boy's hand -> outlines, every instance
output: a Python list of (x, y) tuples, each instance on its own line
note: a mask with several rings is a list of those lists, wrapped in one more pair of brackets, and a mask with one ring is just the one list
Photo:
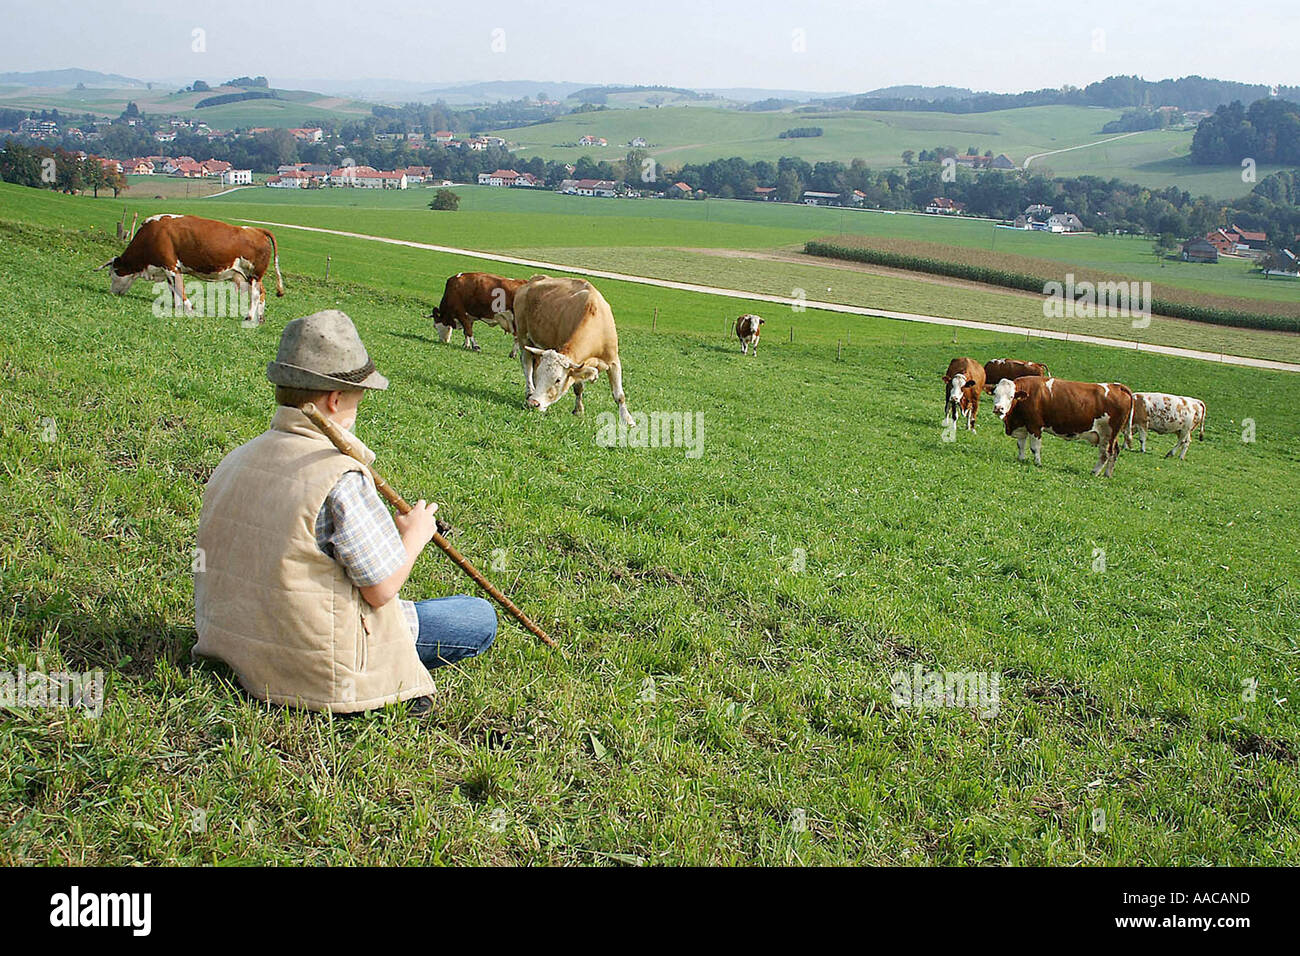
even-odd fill
[(421, 498), (408, 513), (394, 515), (394, 522), (404, 542), (411, 540), (421, 548), (431, 540), (436, 530), (435, 514), (438, 507), (436, 503), (429, 504)]

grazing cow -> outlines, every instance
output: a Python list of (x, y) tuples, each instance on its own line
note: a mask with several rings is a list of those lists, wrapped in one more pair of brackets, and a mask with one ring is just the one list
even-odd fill
[(1184, 461), (1193, 430), (1199, 429), (1199, 439), (1203, 440), (1207, 405), (1200, 399), (1163, 393), (1146, 392), (1134, 394), (1134, 409), (1131, 426), (1125, 432), (1125, 448), (1132, 447), (1132, 428), (1138, 428), (1141, 452), (1147, 452), (1146, 442), (1148, 430), (1159, 434), (1177, 433), (1178, 440), (1165, 457), (1176, 455)]
[(279, 267), (276, 242), (272, 233), (262, 228), (236, 226), (223, 222), (190, 215), (161, 214), (146, 218), (125, 250), (99, 268), (110, 269), (110, 287), (113, 294), (124, 295), (136, 279), (166, 281), (170, 286), (174, 302), (181, 302), (187, 314), (195, 311), (185, 294), (183, 275), (192, 275), (207, 281), (232, 281), (242, 294), (243, 283), (248, 283), (250, 294), (248, 321), (261, 324), (265, 313), (265, 293), (262, 280), (269, 267), (274, 263), (277, 296), (283, 296), (285, 291)]
[(967, 415), (969, 431), (974, 432), (980, 394), (985, 385), (985, 376), (983, 367), (970, 358), (962, 357), (951, 360), (947, 371), (942, 377), (945, 389), (944, 410), (944, 422), (955, 421), (963, 415)]
[(735, 333), (740, 341), (742, 354), (746, 354), (751, 345), (753, 350), (753, 355), (757, 355), (757, 347), (761, 333), (761, 327), (765, 320), (755, 314), (745, 314), (736, 319)]
[(984, 390), (991, 393), (998, 382), (1004, 379), (1016, 379), (1029, 376), (1051, 377), (1046, 365), (1039, 363), (1013, 359), (999, 358), (990, 361), (984, 364), (985, 382)]
[(1133, 394), (1127, 386), (1117, 383), (1085, 383), (1028, 375), (1019, 379), (1003, 379), (994, 388), (994, 411), (1004, 422), (1006, 434), (1017, 439), (1020, 461), (1025, 460), (1025, 446), (1027, 437), (1036, 465), (1041, 465), (1041, 435), (1044, 430), (1067, 440), (1082, 438), (1099, 447), (1099, 461), (1092, 474), (1112, 475), (1119, 452), (1119, 439), (1131, 425), (1134, 405)]
[(604, 297), (586, 280), (575, 278), (550, 278), (539, 276), (531, 279), (516, 291), (514, 301), (514, 333), (525, 380), (526, 402), (529, 408), (544, 410), (562, 397), (572, 384), (576, 399), (573, 414), (581, 414), (583, 410), (582, 394), (586, 383), (595, 381), (601, 371), (606, 371), (621, 420), (630, 427), (634, 424), (627, 408), (622, 382), (617, 333), (611, 309)]
[[(440, 339), (444, 343), (448, 343), (455, 328), (460, 327), (465, 337), (464, 346), (478, 352), (480, 348), (473, 335), (473, 323), (477, 319), (496, 326), (513, 337), (514, 329), (513, 307), (515, 293), (526, 280), (509, 278), (483, 272), (466, 272), (448, 278), (440, 304), (432, 310), (428, 317), (433, 319)], [(511, 358), (515, 357), (517, 346), (510, 353)]]

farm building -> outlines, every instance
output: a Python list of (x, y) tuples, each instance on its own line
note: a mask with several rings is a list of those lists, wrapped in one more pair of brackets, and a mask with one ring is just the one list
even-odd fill
[(1202, 237), (1197, 237), (1183, 243), (1181, 253), (1181, 260), (1189, 262), (1217, 262), (1219, 257), (1219, 249), (1207, 239)]
[(581, 179), (576, 182), (574, 190), (577, 195), (586, 196), (592, 196), (608, 198), (616, 196), (616, 185), (614, 181), (590, 179)]
[(801, 200), (804, 204), (821, 206), (836, 205), (840, 204), (840, 194), (832, 192), (824, 192), (808, 190), (802, 194)]

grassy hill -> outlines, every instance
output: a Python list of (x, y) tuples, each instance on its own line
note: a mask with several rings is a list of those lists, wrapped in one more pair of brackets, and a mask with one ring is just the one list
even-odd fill
[[(108, 700), (100, 719), (54, 711), (8, 711), (0, 726), (0, 863), (679, 863), (1294, 864), (1300, 860), (1300, 727), (1290, 707), (1300, 555), (1259, 541), (1295, 527), (1300, 377), (1040, 340), (1029, 351), (1063, 375), (1199, 394), (1211, 409), (1206, 438), (1180, 463), (1125, 453), (1111, 481), (1090, 478), (1093, 449), (1045, 438), (1042, 469), (1015, 463), (1014, 445), (984, 414), (978, 433), (943, 440), (936, 379), (952, 354), (1027, 353), (1022, 340), (938, 328), (764, 306), (617, 282), (600, 283), (618, 318), (630, 408), (703, 414), (703, 452), (597, 445), (598, 415), (614, 408), (603, 380), (587, 390), (587, 416), (526, 414), (504, 337), (486, 337), (482, 354), (437, 345), (414, 289), (485, 261), (307, 233), (281, 238), (289, 292), (255, 331), (232, 320), (154, 317), (147, 284), (118, 299), (90, 268), (118, 249), (110, 227), (89, 228), (111, 205), (0, 186), (0, 267), (15, 281), (0, 339), (0, 450), (6, 506), (0, 513), (0, 566), (5, 582), (0, 669), (105, 670)], [(437, 500), (461, 533), (456, 545), (493, 574), (566, 647), (567, 657), (545, 651), (507, 620), (486, 659), (439, 672), (437, 716), (425, 723), (395, 711), (339, 721), (254, 704), (221, 668), (193, 664), (191, 549), (204, 481), (224, 453), (263, 429), (272, 409), (263, 371), (286, 320), (327, 306), (347, 310), (394, 387), (366, 401), (358, 429), (396, 489)], [(911, 709), (890, 699), (895, 676), (914, 668), (999, 674), (997, 712)], [(424, 556), (404, 593), (420, 597), (470, 588), (446, 560)], [(770, 317), (760, 356), (743, 358), (722, 323), (751, 307)], [(327, 285), (313, 269), (329, 253), (350, 270)], [(488, 212), (431, 218), (470, 231)], [(1034, 548), (973, 547), (971, 543), (1032, 539)], [(1240, 441), (1247, 416), (1258, 439)]]
[(197, 109), (195, 104), (209, 97), (243, 91), (232, 87), (213, 87), (210, 91), (181, 93), (155, 85), (153, 90), (130, 88), (108, 89), (92, 88), (88, 89), (35, 87), (0, 87), (0, 106), (27, 109), (50, 109), (108, 117), (117, 117), (129, 102), (135, 102), (142, 112), (201, 119), (217, 130), (261, 125), (293, 127), (324, 118), (338, 120), (362, 117), (370, 114), (371, 106), (360, 101), (297, 90), (275, 90), (277, 99), (253, 100)]
[[(621, 146), (637, 136), (644, 136), (651, 145), (648, 152), (671, 164), (739, 155), (751, 160), (797, 155), (809, 161), (832, 159), (846, 162), (858, 156), (874, 167), (902, 165), (901, 154), (906, 148), (916, 152), (939, 145), (951, 145), (962, 151), (969, 145), (1006, 154), (1019, 164), (1029, 154), (1099, 138), (1101, 126), (1118, 116), (1120, 111), (1054, 106), (965, 115), (924, 112), (854, 111), (760, 113), (734, 110), (668, 107), (625, 111), (608, 110), (567, 116), (550, 123), (500, 132), (525, 149), (523, 154), (572, 159), (592, 149), (558, 147), (558, 143), (575, 142), (584, 134), (602, 136), (611, 143), (607, 151), (614, 156), (622, 155)], [(822, 137), (784, 140), (777, 137), (788, 128), (820, 125), (825, 131)]]

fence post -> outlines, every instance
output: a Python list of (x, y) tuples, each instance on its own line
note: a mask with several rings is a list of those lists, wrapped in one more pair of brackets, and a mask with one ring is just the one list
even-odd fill
[(331, 256), (327, 254), (325, 273), (325, 281), (328, 282), (329, 281), (331, 261)]
[(657, 324), (657, 319), (658, 309), (656, 306), (652, 320), (652, 332), (654, 332), (656, 328)]

